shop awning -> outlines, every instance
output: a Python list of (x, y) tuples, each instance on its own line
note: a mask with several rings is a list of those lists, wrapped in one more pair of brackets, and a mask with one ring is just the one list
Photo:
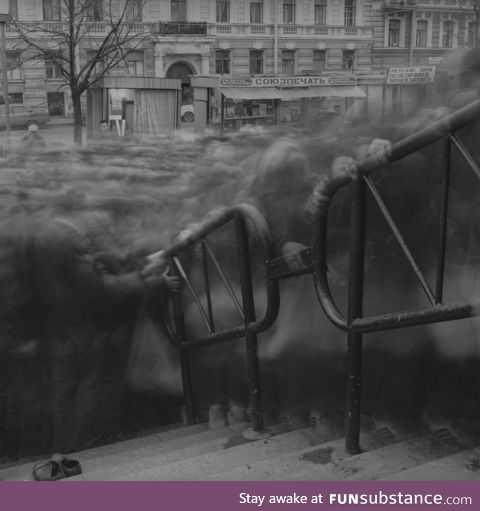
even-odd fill
[(334, 89), (333, 97), (350, 98), (365, 98), (366, 94), (357, 86), (336, 86), (330, 88)]
[(220, 87), (219, 91), (225, 96), (232, 99), (248, 100), (271, 99), (293, 100), (305, 98), (320, 97), (361, 98), (365, 98), (366, 94), (357, 86), (323, 86), (319, 87), (293, 88), (257, 87)]
[(227, 87), (221, 88), (220, 86), (219, 90), (224, 96), (233, 99), (253, 100), (266, 99), (284, 99), (284, 97), (280, 91), (276, 88), (262, 87)]
[(323, 86), (321, 87), (295, 88), (286, 89), (284, 88), (279, 90), (283, 95), (281, 99), (288, 100), (292, 100), (305, 98), (320, 97), (328, 97), (333, 95), (334, 89), (329, 86)]

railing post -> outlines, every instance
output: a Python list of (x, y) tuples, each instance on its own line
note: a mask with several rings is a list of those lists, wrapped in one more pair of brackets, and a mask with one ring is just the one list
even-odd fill
[(262, 405), (261, 401), (260, 378), (259, 363), (257, 341), (257, 334), (248, 326), (256, 321), (250, 259), (249, 241), (244, 218), (238, 212), (235, 216), (235, 225), (239, 263), (240, 276), (244, 313), (244, 322), (246, 329), (246, 357), (252, 421), (252, 428), (255, 433), (260, 433), (264, 430)]
[(435, 303), (438, 304), (442, 303), (443, 299), (443, 290), (445, 270), (447, 235), (449, 191), (450, 183), (451, 159), (451, 141), (449, 137), (446, 137), (444, 144), (444, 171), (442, 197), (440, 216), (439, 235), (439, 244), (438, 249), (435, 297)]
[[(185, 404), (185, 415), (187, 424), (191, 425), (195, 423), (196, 417), (194, 402), (193, 389), (191, 375), (190, 352), (180, 349), (179, 354), (180, 364), (181, 368), (182, 382)], [(183, 312), (182, 297), (180, 292), (173, 294), (173, 310), (176, 334), (179, 344), (183, 342), (186, 338), (186, 332), (185, 321)], [(178, 277), (179, 271), (173, 263), (170, 267), (175, 268), (175, 273)]]
[[(366, 187), (364, 179), (360, 178), (352, 184), (353, 192), (353, 198), (351, 210), (350, 261), (348, 299), (348, 323), (350, 324), (354, 319), (362, 317), (363, 311), (364, 261), (365, 255), (365, 226), (366, 204)], [(362, 346), (362, 334), (355, 333), (350, 331), (348, 335), (348, 344), (347, 367), (348, 375), (346, 405), (346, 451), (350, 454), (358, 454), (360, 450), (359, 440), (360, 432), (361, 400)]]

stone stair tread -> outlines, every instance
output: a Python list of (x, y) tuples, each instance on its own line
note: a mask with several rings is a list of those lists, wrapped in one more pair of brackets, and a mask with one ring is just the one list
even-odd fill
[[(208, 424), (198, 424), (198, 425), (182, 427), (174, 429), (162, 429), (152, 434), (147, 435), (68, 454), (72, 458), (80, 461), (83, 471), (87, 470), (92, 471), (105, 469), (129, 462), (142, 456), (165, 454), (179, 451), (178, 455), (188, 455), (188, 449), (194, 451), (196, 446), (220, 439), (221, 442), (225, 442), (225, 438), (235, 433), (231, 428), (223, 428), (212, 430), (208, 430)], [(0, 468), (0, 480), (32, 480), (32, 467), (39, 460), (31, 460), (24, 463), (7, 466)]]
[[(432, 435), (425, 435), (412, 439), (408, 439), (377, 447), (372, 450), (362, 442), (363, 452), (357, 455), (351, 456), (346, 455), (343, 446), (332, 453), (334, 470), (331, 479), (348, 480), (376, 480), (383, 479), (388, 475), (423, 464), (435, 459), (443, 458), (461, 450), (460, 446), (455, 447), (443, 445)], [(317, 466), (312, 464), (309, 468), (284, 476), (286, 480), (318, 480), (321, 471)]]
[[(219, 472), (215, 472), (204, 479), (208, 480), (284, 480), (289, 475), (308, 468), (315, 462), (318, 471), (323, 475), (322, 479), (330, 479), (329, 474), (332, 470), (330, 466), (332, 459), (332, 455), (335, 451), (343, 449), (344, 443), (344, 437), (320, 440), (317, 444), (284, 453), (280, 453), (275, 457), (262, 460), (238, 464), (228, 471)], [(373, 448), (377, 445), (376, 439), (371, 433), (364, 433), (361, 437), (363, 442)]]
[(252, 459), (260, 460), (274, 457), (280, 452), (287, 450), (295, 450), (318, 443), (318, 437), (313, 428), (305, 428), (272, 436), (268, 438), (225, 448), (227, 444), (218, 444), (217, 449), (204, 452), (176, 461), (168, 461), (162, 456), (153, 456), (147, 460), (143, 460), (113, 469), (99, 471), (94, 473), (86, 471), (75, 479), (88, 480), (119, 480), (123, 481), (136, 480), (142, 481), (155, 480), (204, 480), (209, 473), (226, 471), (240, 463), (246, 463)]
[(414, 480), (418, 481), (427, 480), (433, 481), (452, 480), (461, 481), (474, 480), (480, 480), (480, 447), (466, 450), (452, 455), (445, 458), (432, 461), (428, 463), (393, 474), (388, 475), (384, 480)]

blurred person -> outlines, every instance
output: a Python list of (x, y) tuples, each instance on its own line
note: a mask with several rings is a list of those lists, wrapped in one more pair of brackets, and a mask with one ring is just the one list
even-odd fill
[(45, 139), (38, 133), (39, 127), (36, 123), (31, 123), (28, 127), (28, 131), (22, 138), (22, 150), (29, 152), (37, 152), (45, 150), (46, 146)]
[(165, 262), (159, 256), (139, 270), (116, 274), (107, 271), (95, 261), (95, 253), (99, 250), (98, 241), (105, 242), (109, 234), (110, 222), (107, 215), (89, 212), (64, 213), (47, 222), (37, 234), (34, 246), (34, 266), (33, 271), (35, 291), (49, 354), (49, 367), (51, 375), (51, 396), (53, 435), (53, 447), (55, 451), (66, 452), (87, 446), (97, 439), (105, 426), (99, 418), (104, 417), (102, 407), (104, 403), (103, 386), (109, 354), (106, 350), (106, 338), (113, 333), (109, 330), (112, 314), (121, 319), (120, 310), (136, 310), (144, 290), (159, 289), (166, 293), (177, 288), (177, 280), (156, 273), (156, 269), (164, 267)]

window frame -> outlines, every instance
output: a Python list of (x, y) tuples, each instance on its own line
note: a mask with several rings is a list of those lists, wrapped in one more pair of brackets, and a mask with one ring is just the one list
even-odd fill
[(356, 26), (357, 7), (356, 0), (344, 0), (344, 26), (348, 27), (352, 27)]
[(187, 22), (187, 0), (171, 0), (171, 22), (177, 22), (181, 23), (183, 22)]
[[(350, 50), (346, 49), (348, 50), (342, 50), (342, 69), (345, 71), (353, 71), (355, 70), (356, 62), (356, 51), (354, 50)], [(351, 57), (347, 61), (346, 57)], [(352, 64), (348, 65), (348, 63), (349, 62)]]
[(90, 2), (86, 8), (85, 13), (85, 18), (87, 21), (94, 22), (103, 21), (104, 17), (103, 0), (90, 0)]
[[(456, 29), (456, 25), (454, 21), (450, 19), (448, 20), (442, 20), (442, 29), (441, 36), (442, 48), (452, 49), (456, 46), (454, 43)], [(446, 25), (452, 29), (447, 31), (445, 29)], [(447, 36), (449, 40), (446, 41)]]
[(250, 49), (249, 52), (249, 70), (250, 74), (264, 74), (264, 50)]
[[(282, 73), (291, 76), (295, 75), (296, 69), (296, 50), (282, 50), (281, 59), (281, 65)], [(290, 71), (289, 67), (293, 67)], [(294, 58), (289, 58), (292, 57)]]
[[(125, 63), (127, 70), (128, 75), (137, 77), (141, 76), (145, 76), (145, 52), (142, 50), (137, 50), (129, 52), (125, 55)], [(137, 63), (141, 63), (141, 73), (137, 73)], [(135, 63), (135, 70), (132, 74), (131, 69), (131, 65)], [(133, 57), (138, 55), (141, 58), (133, 59)]]
[(250, 0), (250, 24), (264, 24), (264, 0)]
[(42, 0), (43, 16), (43, 21), (62, 21), (61, 0)]
[(216, 23), (230, 23), (231, 9), (231, 4), (230, 0), (216, 0)]
[[(394, 48), (401, 47), (401, 35), (402, 23), (399, 18), (388, 18), (387, 37), (387, 46), (390, 48)], [(392, 34), (396, 34), (396, 39), (397, 43), (392, 45)], [(394, 22), (397, 26), (396, 30), (392, 30), (392, 25)]]
[[(7, 75), (9, 81), (22, 81), (24, 78), (23, 70), (23, 66), (20, 58), (21, 54), (19, 50), (6, 50), (7, 66)], [(18, 61), (19, 65), (15, 66), (16, 67), (11, 67), (11, 65), (14, 61)]]
[(283, 24), (296, 24), (296, 0), (283, 0), (282, 7), (282, 20)]
[[(417, 19), (415, 26), (415, 48), (429, 48), (429, 24), (428, 20), (424, 19)], [(424, 36), (424, 44), (419, 44), (419, 37), (420, 35)], [(419, 23), (422, 27), (426, 28), (419, 30)]]
[[(312, 71), (318, 73), (324, 72), (326, 70), (327, 60), (327, 52), (326, 50), (322, 50), (316, 49), (318, 50), (313, 50), (312, 57)], [(320, 56), (321, 54), (323, 58), (316, 58), (316, 56)], [(316, 62), (320, 63), (320, 65), (315, 65)]]
[(17, 0), (9, 0), (9, 14), (12, 20), (18, 20), (18, 4)]
[(223, 75), (230, 75), (231, 67), (231, 54), (230, 50), (216, 49), (215, 52), (215, 68), (216, 74)]
[(125, 17), (125, 21), (132, 23), (143, 22), (143, 0), (126, 0), (129, 2), (126, 9)]
[(328, 4), (327, 0), (314, 0), (314, 24), (317, 26), (327, 26), (327, 12)]
[[(52, 81), (65, 80), (65, 78), (62, 74), (59, 66), (55, 64), (52, 60), (46, 58), (44, 59), (45, 65), (45, 81)], [(56, 51), (57, 50), (52, 50), (51, 53), (53, 55), (61, 55), (64, 53), (60, 50)], [(50, 69), (52, 72), (50, 78), (48, 75)]]

